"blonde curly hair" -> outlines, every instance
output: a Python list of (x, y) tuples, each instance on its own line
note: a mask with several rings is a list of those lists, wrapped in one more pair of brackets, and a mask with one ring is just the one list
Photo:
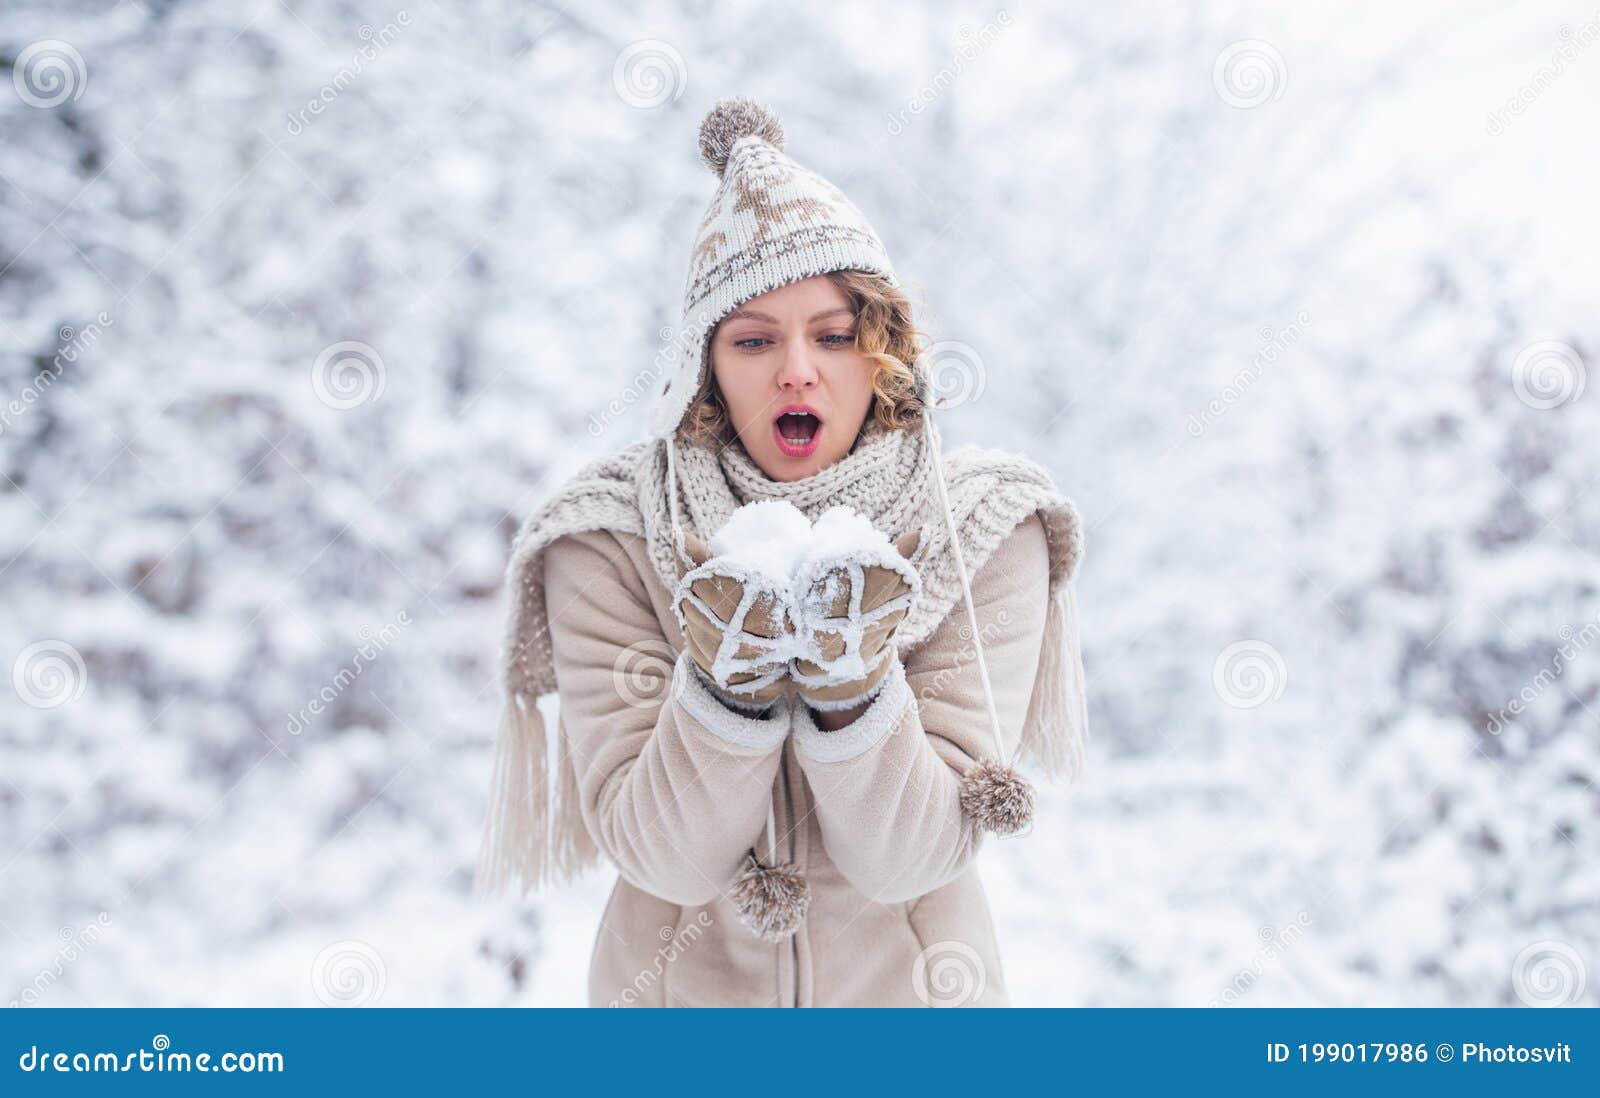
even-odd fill
[[(905, 293), (876, 273), (853, 269), (829, 272), (825, 275), (845, 294), (856, 316), (855, 349), (871, 360), (873, 397), (869, 411), (887, 429), (919, 429), (930, 394), (919, 391), (912, 365), (931, 339), (914, 324), (912, 302)], [(711, 346), (718, 329), (713, 329), (706, 341), (702, 359), (702, 381), (677, 430), (679, 439), (712, 447), (729, 445), (737, 437), (711, 368)]]

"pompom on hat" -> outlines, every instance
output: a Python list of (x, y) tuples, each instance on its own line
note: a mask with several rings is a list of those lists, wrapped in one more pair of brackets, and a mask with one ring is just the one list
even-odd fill
[(721, 181), (695, 233), (683, 294), (682, 324), (676, 335), (670, 369), (649, 421), (651, 437), (668, 438), (679, 426), (702, 381), (706, 345), (717, 324), (739, 304), (785, 284), (833, 271), (855, 269), (877, 273), (893, 285), (900, 285), (881, 240), (862, 213), (839, 188), (785, 155), (786, 134), (776, 114), (750, 98), (721, 99), (705, 117), (698, 130), (701, 160)]

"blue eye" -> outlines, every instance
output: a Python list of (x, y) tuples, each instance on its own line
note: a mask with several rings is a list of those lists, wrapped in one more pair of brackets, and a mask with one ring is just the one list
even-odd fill
[(841, 346), (849, 344), (853, 342), (853, 336), (835, 333), (831, 333), (822, 337), (825, 342), (829, 342), (833, 346)]
[(766, 341), (761, 337), (751, 337), (749, 338), (735, 341), (733, 346), (740, 347), (746, 347), (751, 344), (758, 344)]

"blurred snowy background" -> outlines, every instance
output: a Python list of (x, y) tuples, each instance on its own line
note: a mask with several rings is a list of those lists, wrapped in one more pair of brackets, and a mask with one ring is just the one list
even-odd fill
[(1600, 100), (1600, 12), (1593, 4), (881, 5), (812, 10), (680, 0), (622, 5), (265, 0), (201, 3), (7, 1), (0, 36), (0, 1000), (31, 1005), (577, 1004), (611, 873), (527, 902), (475, 903), (468, 894), (495, 729), (501, 573), (518, 520), (579, 464), (640, 437), (646, 372), (677, 309), (691, 231), (714, 187), (693, 145), (699, 118), (721, 95), (752, 94), (781, 114), (793, 156), (840, 184), (876, 224), (938, 338), (960, 344), (965, 403), (942, 420), (953, 441), (1021, 449), (1047, 464), (1089, 527), (1080, 591), (1094, 742), (1082, 784), (1050, 796), (1032, 835), (983, 854), (1013, 998), (1020, 1004), (1418, 1005), (1600, 1003), (1600, 396), (1584, 377), (1600, 357), (1594, 103)]

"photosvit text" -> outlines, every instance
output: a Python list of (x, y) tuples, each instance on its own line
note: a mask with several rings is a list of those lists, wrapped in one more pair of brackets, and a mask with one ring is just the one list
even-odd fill
[(1433, 1046), (1423, 1043), (1366, 1042), (1315, 1042), (1293, 1045), (1274, 1041), (1265, 1047), (1268, 1063), (1426, 1063), (1431, 1061), (1445, 1064), (1457, 1059), (1464, 1063), (1532, 1063), (1571, 1064), (1571, 1044), (1563, 1043), (1545, 1047), (1510, 1045), (1493, 1045), (1476, 1042), (1441, 1042)]

